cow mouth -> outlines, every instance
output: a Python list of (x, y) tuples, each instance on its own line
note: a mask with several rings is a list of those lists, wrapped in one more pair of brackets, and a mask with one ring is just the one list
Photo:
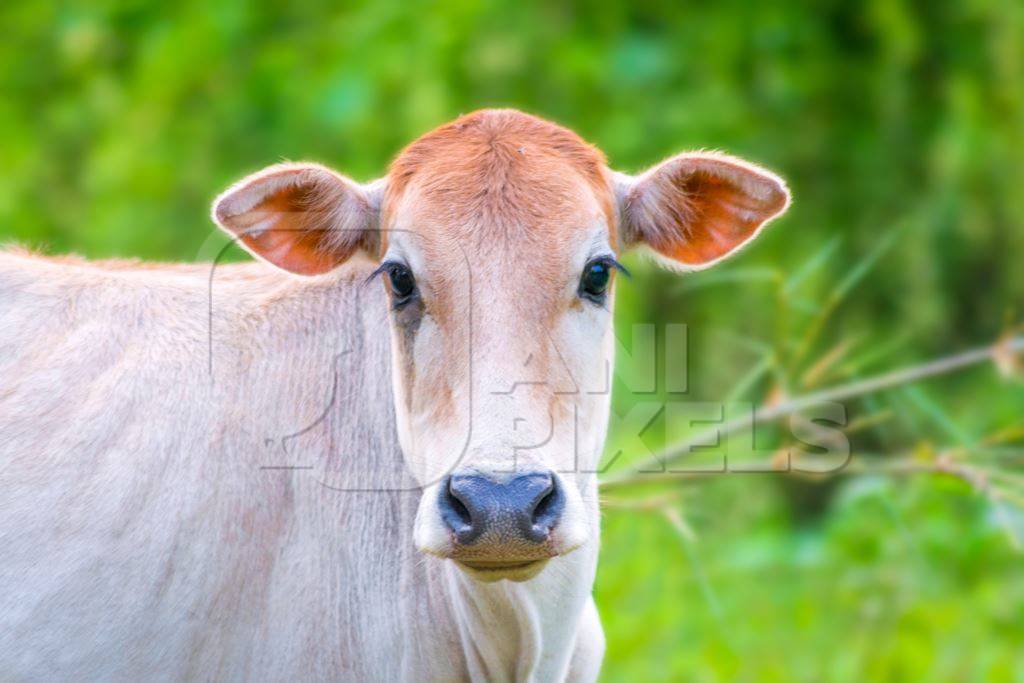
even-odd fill
[(492, 582), (505, 579), (517, 582), (529, 580), (538, 574), (551, 558), (540, 558), (542, 559), (512, 562), (504, 561), (464, 560), (455, 560), (457, 566), (471, 577), (484, 582)]

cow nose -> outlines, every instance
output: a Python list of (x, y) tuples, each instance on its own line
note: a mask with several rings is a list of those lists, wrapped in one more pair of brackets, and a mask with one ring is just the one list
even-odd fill
[(536, 544), (545, 543), (563, 511), (565, 497), (552, 472), (518, 473), (502, 483), (478, 473), (454, 473), (443, 482), (439, 502), (442, 518), (460, 545), (470, 545), (489, 532), (497, 534), (504, 540), (518, 540)]

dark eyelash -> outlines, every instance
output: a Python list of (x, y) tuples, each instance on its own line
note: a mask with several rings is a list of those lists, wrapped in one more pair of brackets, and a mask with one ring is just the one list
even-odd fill
[(588, 262), (588, 263), (599, 263), (612, 268), (618, 271), (628, 278), (632, 277), (630, 271), (613, 257), (609, 255), (610, 256), (604, 256), (598, 257)]
[(404, 264), (398, 261), (384, 261), (372, 272), (368, 275), (363, 284), (368, 284), (381, 275), (395, 267), (408, 267)]

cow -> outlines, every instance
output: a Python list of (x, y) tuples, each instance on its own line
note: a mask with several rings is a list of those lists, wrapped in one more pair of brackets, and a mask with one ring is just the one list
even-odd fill
[(315, 163), (283, 163), (246, 177), (215, 199), (211, 216), (256, 262), (170, 265), (43, 256), (11, 247), (0, 256), (0, 680), (595, 680), (605, 645), (592, 593), (598, 552), (599, 519), (597, 470), (609, 416), (613, 291), (623, 251), (640, 247), (675, 271), (703, 269), (733, 254), (789, 205), (788, 189), (779, 177), (757, 166), (719, 153), (681, 153), (636, 176), (610, 171), (602, 153), (562, 126), (513, 110), (481, 110), (430, 131), (400, 152), (383, 179), (363, 185)]

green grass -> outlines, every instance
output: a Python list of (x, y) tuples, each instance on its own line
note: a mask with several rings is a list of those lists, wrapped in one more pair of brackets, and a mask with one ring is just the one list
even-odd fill
[(603, 555), (596, 592), (610, 643), (606, 680), (787, 681), (1019, 681), (1024, 673), (1024, 585), (1020, 579), (1021, 556), (1012, 550), (986, 499), (971, 495), (963, 484), (932, 479), (906, 480), (854, 478), (843, 481), (821, 517), (797, 522), (774, 475), (727, 477), (693, 483), (684, 507), (699, 535), (691, 542), (677, 534), (660, 515), (612, 510), (605, 514)]

